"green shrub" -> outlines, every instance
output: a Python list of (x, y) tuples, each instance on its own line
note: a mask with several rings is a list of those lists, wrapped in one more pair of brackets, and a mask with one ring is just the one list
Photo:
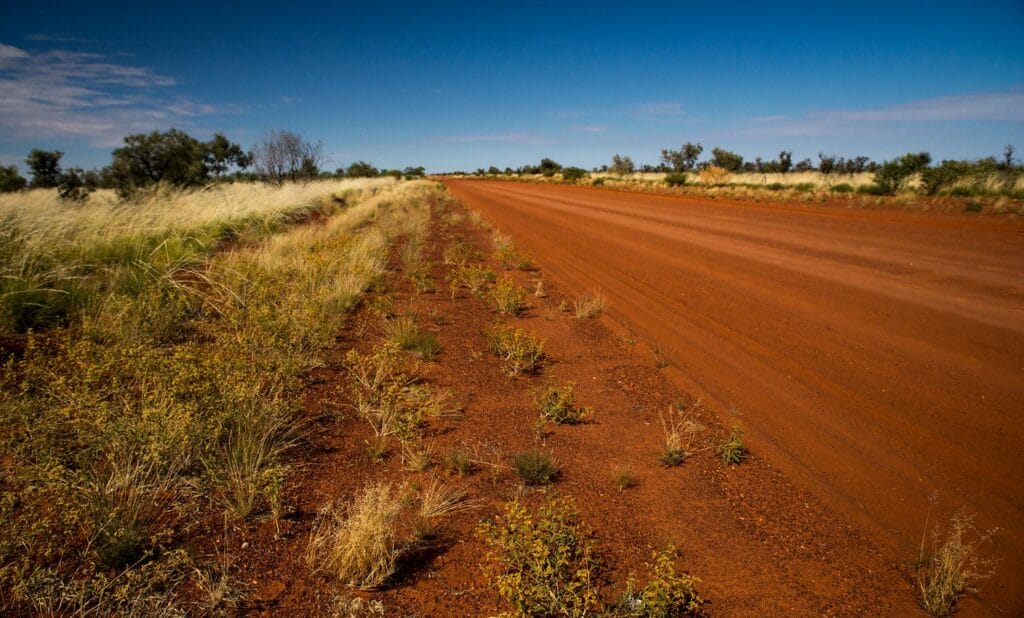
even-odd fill
[(973, 213), (978, 213), (982, 212), (983, 208), (982, 204), (974, 201), (969, 201), (964, 207), (964, 212)]
[(729, 433), (721, 439), (716, 447), (716, 452), (723, 463), (734, 465), (739, 464), (746, 458), (748, 453), (743, 438), (744, 433), (741, 427), (737, 423), (733, 423)]
[(816, 186), (814, 183), (808, 182), (800, 183), (793, 186), (793, 189), (799, 192), (806, 193), (815, 190)]
[(597, 178), (592, 181), (591, 185), (594, 187), (602, 187), (605, 183), (605, 179), (603, 178)]
[(773, 191), (780, 191), (785, 189), (787, 186), (780, 182), (774, 182), (776, 183), (771, 183), (764, 186), (765, 189)]
[(545, 420), (560, 424), (576, 424), (582, 421), (591, 412), (589, 408), (576, 406), (574, 402), (574, 392), (575, 384), (570, 381), (560, 386), (556, 385), (549, 385), (543, 392), (539, 393), (537, 399), (541, 412), (541, 417)]
[(483, 298), (487, 291), (488, 287), (496, 282), (496, 274), (489, 268), (481, 266), (473, 266), (465, 265), (457, 268), (450, 272), (448, 276), (450, 283), (450, 288), (453, 298), (460, 287), (466, 288), (475, 296), (479, 298)]
[(856, 194), (881, 196), (886, 194), (885, 190), (877, 184), (860, 185), (856, 190)]
[(598, 613), (600, 609), (595, 579), (599, 563), (593, 557), (592, 543), (579, 521), (573, 502), (567, 498), (551, 501), (532, 514), (518, 501), (509, 502), (498, 522), (484, 522), (477, 531), (488, 547), (484, 572), (511, 610), (510, 615), (518, 617), (543, 616), (584, 616)]
[(501, 278), (493, 288), (491, 293), (497, 309), (502, 314), (515, 316), (523, 312), (527, 307), (527, 291), (512, 280), (508, 278)]
[(842, 183), (831, 187), (830, 191), (834, 193), (852, 193), (856, 190), (853, 186), (847, 183)]
[(903, 188), (910, 178), (926, 169), (931, 161), (930, 155), (924, 151), (920, 153), (908, 153), (896, 159), (883, 163), (875, 174), (875, 183), (883, 194), (894, 194)]
[(567, 182), (575, 183), (588, 175), (587, 171), (578, 167), (570, 167), (562, 169), (563, 180)]
[(633, 592), (634, 584), (631, 576), (626, 592), (613, 609), (611, 615), (627, 618), (670, 618), (702, 615), (701, 609), (704, 603), (694, 587), (701, 581), (684, 573), (677, 573), (674, 564), (677, 559), (677, 552), (673, 546), (652, 555), (653, 563), (647, 563), (650, 574), (648, 581), (641, 590)]
[(510, 375), (517, 375), (534, 371), (539, 368), (544, 356), (544, 341), (538, 337), (520, 328), (500, 325), (486, 333), (492, 350), (503, 362), (505, 371)]
[(666, 175), (664, 180), (667, 185), (673, 187), (682, 186), (686, 184), (687, 179), (687, 175), (682, 172), (674, 172)]

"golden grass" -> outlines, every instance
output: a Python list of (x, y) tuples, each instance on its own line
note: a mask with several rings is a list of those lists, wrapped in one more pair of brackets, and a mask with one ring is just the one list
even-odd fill
[(403, 507), (402, 490), (382, 483), (368, 486), (349, 503), (329, 506), (320, 513), (316, 529), (311, 537), (307, 560), (315, 570), (326, 572), (345, 585), (364, 590), (378, 588), (396, 572), (398, 560), (405, 549), (397, 530)]

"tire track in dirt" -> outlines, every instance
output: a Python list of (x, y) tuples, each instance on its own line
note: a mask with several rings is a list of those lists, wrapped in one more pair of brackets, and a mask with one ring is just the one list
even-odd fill
[(732, 407), (748, 429), (752, 447), (892, 550), (894, 560), (909, 560), (919, 541), (929, 492), (940, 491), (939, 517), (944, 520), (961, 503), (978, 512), (980, 527), (1000, 526), (997, 575), (982, 584), (984, 598), (971, 606), (982, 611), (1016, 613), (1024, 609), (1024, 588), (1016, 576), (1024, 570), (1024, 422), (1024, 229), (1019, 223), (962, 217), (750, 204), (552, 186), (472, 181), (448, 181), (451, 191), (516, 239), (563, 288), (578, 293), (598, 287), (610, 298), (610, 316), (658, 347), (674, 362), (669, 375), (728, 411)]

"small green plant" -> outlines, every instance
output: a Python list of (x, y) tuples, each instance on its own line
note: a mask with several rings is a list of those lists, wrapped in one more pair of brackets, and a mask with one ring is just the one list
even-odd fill
[(596, 582), (598, 563), (593, 554), (592, 543), (587, 532), (579, 521), (573, 502), (568, 497), (548, 502), (532, 514), (518, 501), (509, 502), (498, 521), (483, 523), (477, 531), (488, 546), (485, 574), (516, 617), (541, 616), (586, 616), (600, 612)]
[(537, 402), (541, 412), (541, 418), (546, 421), (554, 422), (556, 424), (578, 424), (592, 412), (589, 408), (575, 405), (574, 398), (575, 383), (568, 382), (561, 385), (549, 385), (537, 395)]
[(590, 183), (594, 187), (603, 187), (605, 183), (605, 179), (603, 178), (596, 178)]
[(855, 192), (855, 188), (848, 183), (841, 183), (831, 187), (830, 191), (834, 193), (851, 193)]
[(503, 362), (505, 372), (513, 376), (536, 371), (541, 365), (544, 355), (544, 341), (538, 337), (518, 327), (500, 325), (495, 327), (486, 334), (492, 350)]
[(816, 186), (814, 183), (808, 182), (798, 183), (792, 187), (798, 192), (805, 193), (811, 192), (815, 190)]
[(468, 476), (474, 469), (474, 465), (469, 455), (465, 452), (461, 450), (453, 450), (448, 453), (444, 461), (444, 468), (450, 474), (461, 476)]
[(573, 311), (574, 317), (578, 320), (595, 318), (603, 312), (606, 306), (606, 299), (602, 293), (594, 293), (592, 294), (585, 294), (573, 302)]
[(748, 452), (743, 439), (744, 432), (742, 428), (739, 424), (734, 422), (731, 427), (730, 432), (720, 440), (716, 448), (716, 452), (723, 463), (734, 465), (740, 464), (746, 459)]
[(952, 518), (945, 540), (941, 541), (939, 529), (933, 530), (931, 551), (926, 550), (925, 540), (928, 530), (928, 517), (926, 521), (917, 562), (916, 581), (921, 604), (931, 616), (948, 616), (954, 613), (959, 599), (974, 589), (973, 584), (992, 575), (994, 571), (994, 562), (989, 559), (980, 558), (977, 554), (979, 548), (990, 541), (998, 530), (992, 529), (981, 534), (974, 525), (974, 515), (961, 508)]
[(549, 454), (541, 451), (527, 451), (513, 455), (512, 460), (512, 466), (518, 477), (528, 486), (537, 486), (549, 484), (557, 477), (559, 470), (557, 465)]
[(677, 172), (673, 173), (670, 173), (665, 176), (664, 180), (667, 185), (671, 187), (675, 187), (682, 186), (686, 184), (687, 178), (686, 174), (681, 172)]
[(527, 307), (527, 291), (509, 278), (501, 278), (493, 288), (491, 293), (497, 309), (502, 314), (515, 316), (523, 312)]
[(634, 591), (635, 584), (631, 575), (627, 585), (627, 590), (620, 598), (613, 608), (611, 615), (626, 618), (670, 618), (688, 616), (701, 616), (704, 602), (695, 589), (700, 580), (684, 573), (677, 573), (675, 566), (678, 557), (676, 549), (671, 546), (652, 555), (653, 562), (647, 565), (650, 572), (648, 581), (640, 591)]
[(437, 287), (429, 271), (429, 265), (422, 264), (414, 268), (409, 270), (407, 274), (409, 279), (413, 285), (414, 289), (421, 294), (431, 293), (437, 291)]
[(632, 467), (627, 465), (619, 468), (613, 473), (613, 480), (618, 489), (622, 491), (636, 487), (639, 482), (636, 474)]
[(504, 269), (509, 270), (517, 269), (525, 271), (533, 271), (537, 269), (531, 258), (528, 254), (518, 251), (510, 241), (498, 242), (498, 247), (492, 256), (494, 260), (500, 263)]

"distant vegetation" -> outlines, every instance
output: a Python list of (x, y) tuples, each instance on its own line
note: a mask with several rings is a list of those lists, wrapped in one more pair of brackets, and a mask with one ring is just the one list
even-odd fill
[(32, 149), (25, 158), (25, 166), (31, 178), (24, 178), (15, 165), (0, 166), (0, 194), (32, 189), (57, 189), (61, 200), (69, 202), (81, 202), (96, 189), (112, 189), (122, 198), (131, 198), (155, 186), (187, 188), (222, 182), (262, 181), (277, 185), (286, 182), (307, 182), (315, 179), (392, 177), (398, 179), (412, 179), (425, 177), (425, 168), (420, 166), (381, 170), (364, 161), (357, 161), (332, 173), (323, 169), (326, 159), (321, 141), (314, 142), (296, 133), (285, 130), (269, 130), (248, 152), (218, 131), (209, 141), (202, 141), (179, 129), (129, 135), (124, 138), (124, 145), (113, 150), (110, 164), (96, 171), (63, 166), (64, 153), (57, 150)]
[[(736, 187), (774, 191), (793, 191), (798, 194), (824, 191), (833, 194), (892, 195), (907, 193), (930, 196), (1024, 198), (1024, 168), (1015, 157), (1015, 147), (1007, 144), (1000, 158), (988, 157), (977, 160), (944, 160), (935, 165), (927, 152), (910, 153), (878, 163), (863, 155), (843, 156), (819, 152), (815, 161), (808, 157), (794, 162), (792, 151), (782, 150), (774, 159), (765, 160), (760, 157), (748, 160), (738, 153), (716, 146), (710, 150), (710, 156), (702, 160), (705, 149), (701, 143), (686, 142), (677, 149), (662, 148), (658, 165), (637, 164), (628, 156), (615, 154), (608, 165), (593, 168), (588, 172), (577, 166), (564, 166), (546, 157), (537, 165), (526, 165), (516, 168), (478, 168), (474, 175), (493, 177), (520, 177), (541, 176), (550, 181), (603, 186), (606, 181), (663, 185), (670, 187)], [(973, 211), (981, 208), (975, 204), (964, 208)]]

